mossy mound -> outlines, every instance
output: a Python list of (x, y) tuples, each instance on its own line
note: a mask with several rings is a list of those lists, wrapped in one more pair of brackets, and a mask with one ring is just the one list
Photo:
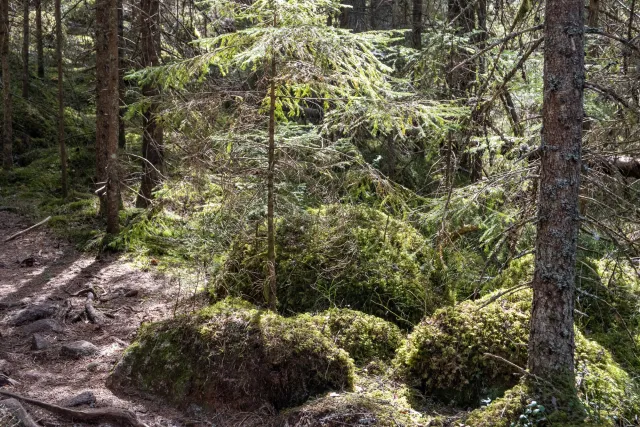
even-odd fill
[(279, 409), (301, 404), (310, 397), (329, 390), (351, 389), (354, 379), (354, 365), (347, 353), (337, 347), (306, 321), (293, 318), (284, 318), (271, 312), (260, 310), (245, 302), (228, 299), (195, 314), (144, 326), (140, 329), (137, 339), (127, 351), (108, 380), (108, 385), (116, 390), (134, 388), (147, 394), (163, 396), (175, 404), (183, 406), (194, 402), (209, 408), (227, 407), (231, 409), (249, 411), (267, 406)]
[(347, 351), (357, 364), (361, 366), (374, 360), (383, 361), (390, 361), (394, 357), (396, 349), (400, 346), (404, 339), (403, 333), (396, 325), (380, 318), (350, 309), (330, 309), (314, 316), (303, 315), (299, 317), (308, 317), (319, 329), (325, 335), (329, 338), (339, 347)]
[[(442, 309), (423, 321), (409, 336), (405, 345), (400, 348), (394, 361), (400, 374), (413, 385), (420, 386), (425, 393), (467, 404), (478, 404), (481, 398), (495, 398), (503, 391), (518, 383), (517, 372), (507, 364), (483, 355), (489, 353), (501, 357), (519, 366), (526, 366), (532, 292), (524, 290), (489, 303), (493, 294), (475, 302), (465, 302), (453, 308)], [(576, 345), (575, 358), (577, 395), (587, 411), (589, 422), (607, 423), (631, 418), (640, 412), (640, 389), (634, 378), (615, 361), (610, 352), (599, 344), (586, 338), (580, 331), (576, 331)], [(516, 390), (505, 396), (509, 402)]]
[(524, 292), (528, 297), (520, 295), (505, 297), (480, 309), (492, 295), (475, 302), (465, 302), (455, 306), (438, 310), (433, 316), (424, 320), (409, 336), (405, 345), (399, 349), (395, 363), (402, 375), (424, 390), (441, 395), (445, 399), (452, 399), (465, 403), (475, 400), (480, 396), (496, 394), (516, 384), (519, 379), (513, 375), (513, 369), (504, 363), (484, 356), (485, 352), (502, 357), (520, 366), (526, 365), (529, 328), (530, 292)]
[(394, 382), (388, 378), (364, 375), (356, 377), (356, 387), (357, 391), (344, 393), (329, 393), (307, 402), (303, 405), (284, 411), (274, 420), (269, 425), (281, 427), (333, 427), (356, 426), (415, 426), (442, 425), (435, 421), (435, 417), (427, 415), (412, 408), (412, 391), (404, 385)]
[[(429, 275), (432, 268), (432, 250), (422, 235), (410, 225), (376, 210), (363, 206), (330, 205), (319, 209), (310, 209), (282, 220), (277, 226), (276, 245), (278, 280), (277, 292), (279, 312), (286, 314), (320, 311), (333, 307), (347, 307), (380, 317), (405, 327), (415, 324), (426, 314), (430, 313), (443, 302), (444, 290), (434, 290), (429, 281)], [(257, 238), (250, 241), (237, 241), (228, 255), (228, 261), (218, 276), (212, 293), (217, 297), (229, 295), (243, 297), (257, 303), (263, 302), (262, 287), (265, 281), (265, 239)]]

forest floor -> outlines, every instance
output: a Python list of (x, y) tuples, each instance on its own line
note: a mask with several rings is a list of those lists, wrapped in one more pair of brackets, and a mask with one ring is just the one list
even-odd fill
[[(85, 391), (93, 393), (96, 407), (117, 407), (131, 410), (148, 426), (173, 426), (184, 425), (181, 414), (161, 403), (132, 396), (116, 396), (105, 385), (106, 378), (142, 322), (151, 321), (172, 316), (176, 297), (168, 279), (161, 274), (137, 269), (118, 256), (95, 256), (77, 251), (70, 243), (56, 236), (43, 226), (6, 243), (6, 238), (31, 225), (26, 219), (13, 213), (0, 211), (0, 369), (19, 383), (15, 386), (3, 387), (8, 391), (51, 403), (59, 404)], [(75, 322), (70, 321), (85, 309), (86, 294), (71, 295), (92, 286), (98, 295), (94, 305), (99, 312), (108, 314), (100, 324), (94, 324), (85, 318)], [(25, 405), (37, 421), (44, 426), (80, 426), (84, 425), (55, 417), (36, 407)], [(94, 354), (77, 358), (70, 357), (62, 347), (76, 341), (86, 341), (95, 345)], [(30, 317), (52, 317), (50, 321), (15, 323), (24, 310), (34, 314)], [(37, 338), (42, 349), (33, 349)]]

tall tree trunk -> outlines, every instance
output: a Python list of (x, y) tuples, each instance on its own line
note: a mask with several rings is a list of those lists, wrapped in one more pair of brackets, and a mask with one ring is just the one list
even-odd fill
[(367, 11), (366, 0), (345, 0), (343, 3), (351, 8), (343, 8), (340, 17), (340, 27), (350, 29), (356, 32), (362, 32), (367, 30), (367, 24), (366, 19)]
[(543, 125), (541, 149), (541, 165), (534, 279), (532, 284), (534, 292), (530, 334), (528, 367), (532, 374), (551, 381), (562, 379), (572, 388), (574, 382), (574, 332), (573, 325), (575, 270), (579, 216), (578, 203), (580, 180), (583, 107), (583, 89), (585, 77), (584, 60), (584, 4), (582, 0), (548, 0), (545, 13)]
[(35, 0), (36, 16), (36, 37), (37, 69), (37, 74), (40, 79), (44, 78), (44, 57), (43, 48), (42, 25), (42, 0)]
[(61, 14), (61, 0), (55, 0), (55, 7), (56, 37), (56, 57), (58, 77), (58, 139), (61, 164), (61, 177), (62, 195), (66, 200), (68, 193), (67, 164), (67, 159), (64, 129), (64, 113), (63, 82), (64, 82), (63, 69), (62, 44), (63, 40)]
[(412, 43), (413, 47), (417, 49), (421, 49), (422, 24), (423, 0), (413, 0), (412, 5)]
[(3, 132), (2, 136), (3, 146), (3, 169), (11, 169), (13, 165), (12, 150), (13, 140), (12, 117), (11, 77), (10, 75), (9, 56), (10, 21), (9, 18), (9, 0), (0, 0), (0, 42), (3, 94)]
[(23, 61), (22, 96), (26, 101), (29, 96), (29, 0), (23, 0), (23, 36), (22, 57)]
[[(267, 197), (267, 262), (268, 274), (264, 294), (267, 304), (270, 309), (275, 311), (277, 306), (276, 286), (277, 286), (276, 264), (275, 241), (275, 183), (275, 120), (276, 98), (276, 76), (277, 72), (276, 59), (276, 50), (272, 49), (269, 97), (270, 101), (269, 114), (268, 143)], [(274, 4), (273, 28), (277, 27), (277, 16)]]
[(393, 12), (394, 0), (371, 0), (369, 13), (370, 15), (370, 29), (375, 30), (389, 30), (393, 28)]
[[(143, 173), (140, 190), (136, 202), (136, 207), (147, 207), (153, 196), (153, 190), (161, 181), (161, 176), (164, 166), (163, 131), (162, 125), (157, 121), (158, 103), (153, 98), (159, 94), (157, 88), (152, 85), (144, 85), (143, 94), (153, 99), (150, 105), (143, 115), (143, 144), (142, 148), (143, 166)], [(141, 32), (141, 43), (143, 66), (147, 67), (159, 65), (160, 36), (160, 27), (159, 0), (142, 0), (140, 8), (142, 21)]]
[(125, 92), (124, 71), (125, 67), (124, 60), (124, 45), (125, 41), (124, 36), (124, 19), (123, 0), (117, 0), (118, 6), (118, 53), (119, 63), (118, 86), (119, 108), (119, 114), (118, 123), (119, 127), (118, 138), (118, 146), (121, 148), (125, 148), (126, 144), (125, 121), (124, 123), (125, 106), (124, 102)]
[(97, 86), (96, 161), (98, 186), (107, 191), (101, 191), (101, 213), (106, 214), (107, 224), (107, 233), (112, 234), (117, 233), (119, 229), (118, 214), (120, 202), (117, 153), (118, 143), (118, 65), (117, 0), (97, 0), (96, 5), (96, 68)]

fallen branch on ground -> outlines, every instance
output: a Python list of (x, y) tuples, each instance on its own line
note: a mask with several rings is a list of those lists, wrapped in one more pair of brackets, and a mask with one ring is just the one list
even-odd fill
[(62, 407), (2, 390), (0, 390), (0, 395), (7, 396), (39, 407), (60, 416), (78, 421), (89, 422), (110, 422), (121, 425), (126, 425), (136, 427), (148, 427), (137, 419), (136, 415), (132, 412), (127, 410), (115, 408), (99, 408), (83, 410), (75, 410)]
[(48, 217), (42, 221), (26, 229), (16, 233), (4, 240), (5, 243), (15, 239), (28, 232), (48, 222), (51, 218), (51, 216)]

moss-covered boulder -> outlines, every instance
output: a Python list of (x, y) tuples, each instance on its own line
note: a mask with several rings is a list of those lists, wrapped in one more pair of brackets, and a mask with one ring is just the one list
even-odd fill
[[(429, 280), (433, 257), (430, 245), (419, 232), (410, 225), (376, 210), (363, 206), (333, 205), (289, 215), (277, 224), (276, 247), (278, 279), (277, 295), (279, 311), (284, 314), (319, 311), (334, 307), (347, 307), (380, 317), (408, 328), (441, 304), (447, 291), (433, 288)], [(228, 255), (227, 263), (217, 277), (212, 293), (217, 297), (229, 295), (241, 296), (259, 304), (263, 301), (262, 287), (265, 281), (265, 239), (258, 238), (248, 241), (237, 241)]]
[[(417, 326), (400, 348), (394, 361), (400, 374), (411, 384), (418, 386), (426, 393), (467, 404), (479, 404), (481, 399), (493, 399), (519, 382), (518, 372), (507, 364), (492, 357), (486, 357), (485, 352), (501, 357), (519, 366), (526, 366), (532, 292), (524, 290), (493, 301), (495, 293), (475, 302), (466, 302), (454, 307), (440, 310)], [(640, 389), (636, 380), (615, 361), (609, 351), (596, 342), (586, 338), (580, 331), (576, 330), (576, 344), (575, 359), (578, 396), (586, 410), (589, 422), (604, 423), (631, 418), (640, 412)], [(527, 402), (522, 399), (522, 390), (514, 389), (489, 407), (496, 409), (496, 405), (503, 405), (499, 412), (509, 414), (526, 409)], [(495, 424), (467, 423), (471, 425), (501, 425), (494, 420)]]
[(409, 336), (405, 344), (399, 350), (395, 362), (401, 374), (416, 385), (431, 393), (441, 394), (443, 398), (455, 400), (466, 403), (483, 395), (497, 394), (517, 383), (518, 378), (513, 375), (513, 369), (506, 364), (493, 358), (485, 357), (486, 352), (506, 359), (520, 366), (526, 366), (529, 328), (530, 293), (524, 291), (525, 297), (521, 295), (508, 296), (482, 307), (492, 295), (475, 302), (465, 302), (455, 306), (438, 310), (433, 316), (425, 319)]
[(308, 318), (320, 331), (339, 347), (347, 351), (358, 365), (364, 365), (372, 361), (390, 361), (394, 357), (396, 349), (400, 346), (404, 338), (402, 331), (394, 324), (383, 319), (357, 311), (348, 309), (330, 309), (314, 316), (304, 315), (299, 316)]
[(347, 353), (336, 346), (305, 320), (282, 317), (274, 313), (257, 309), (249, 304), (238, 300), (224, 300), (195, 314), (143, 326), (136, 340), (128, 349), (107, 382), (112, 389), (136, 389), (146, 394), (163, 396), (174, 404), (183, 405), (194, 402), (207, 407), (225, 407), (238, 410), (255, 410), (265, 406), (277, 409), (298, 405), (310, 397), (328, 390), (351, 389), (354, 378), (354, 365)]

